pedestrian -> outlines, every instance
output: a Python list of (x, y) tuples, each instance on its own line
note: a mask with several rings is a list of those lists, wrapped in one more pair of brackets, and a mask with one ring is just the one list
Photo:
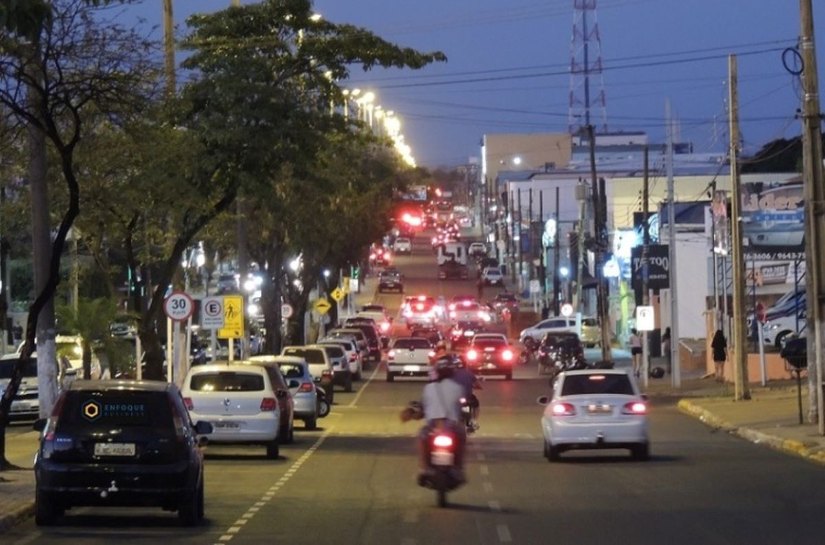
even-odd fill
[(628, 342), (631, 351), (633, 370), (635, 377), (640, 377), (642, 357), (642, 342), (637, 330), (633, 327)]
[(665, 359), (668, 365), (668, 369), (670, 368), (671, 348), (671, 328), (667, 326), (661, 338), (661, 345), (662, 355)]
[(712, 356), (715, 364), (715, 380), (718, 382), (724, 382), (724, 365), (727, 355), (727, 348), (726, 339), (722, 330), (723, 329), (717, 329), (711, 343)]

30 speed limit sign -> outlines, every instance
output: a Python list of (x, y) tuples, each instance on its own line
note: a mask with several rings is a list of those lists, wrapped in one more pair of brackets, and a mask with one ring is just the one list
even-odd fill
[(169, 295), (164, 302), (164, 311), (168, 318), (175, 321), (185, 321), (191, 316), (194, 310), (194, 302), (190, 296), (184, 292), (176, 291)]

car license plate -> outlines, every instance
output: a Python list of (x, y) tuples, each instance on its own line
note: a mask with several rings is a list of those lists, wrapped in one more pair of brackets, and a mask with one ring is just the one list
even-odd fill
[(217, 422), (213, 423), (213, 428), (228, 429), (236, 429), (240, 428), (240, 427), (239, 423), (233, 422)]
[(136, 448), (134, 443), (96, 443), (94, 446), (94, 456), (135, 456)]
[(610, 414), (612, 411), (612, 406), (605, 404), (588, 404), (588, 414)]
[(453, 465), (454, 461), (454, 453), (447, 451), (435, 451), (431, 453), (431, 464), (434, 466), (448, 466)]
[(404, 365), (403, 370), (406, 372), (419, 372), (420, 370), (420, 366), (418, 365)]

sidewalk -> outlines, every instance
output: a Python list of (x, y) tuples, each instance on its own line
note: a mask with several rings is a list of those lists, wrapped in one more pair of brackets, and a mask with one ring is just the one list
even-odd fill
[[(818, 425), (798, 422), (797, 388), (794, 381), (775, 381), (764, 387), (757, 385), (751, 386), (751, 399), (747, 401), (734, 401), (733, 385), (715, 383), (711, 378), (685, 377), (679, 389), (672, 388), (670, 375), (662, 379), (651, 379), (646, 390), (652, 400), (676, 402), (682, 412), (700, 420), (709, 426), (738, 436), (750, 441), (825, 465), (825, 437), (818, 434)], [(34, 498), (34, 477), (31, 466), (37, 443), (37, 433), (33, 431), (7, 437), (7, 456), (11, 462), (28, 469), (0, 472), (0, 534), (6, 529), (33, 514)], [(802, 400), (803, 420), (806, 419), (808, 403), (807, 382), (802, 382)]]

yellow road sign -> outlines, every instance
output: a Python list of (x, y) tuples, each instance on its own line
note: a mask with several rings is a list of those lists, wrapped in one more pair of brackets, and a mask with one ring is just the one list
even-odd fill
[(217, 337), (222, 339), (235, 338), (243, 338), (244, 334), (244, 311), (243, 296), (237, 295), (224, 296), (224, 327), (218, 330)]
[(323, 298), (320, 298), (314, 302), (314, 308), (318, 313), (323, 315), (327, 313), (331, 307), (331, 305), (327, 299)]
[(336, 288), (331, 292), (331, 296), (336, 302), (340, 302), (343, 298), (345, 294), (341, 288)]
[(341, 289), (343, 290), (344, 294), (348, 294), (350, 291), (350, 277), (344, 277), (343, 276)]

